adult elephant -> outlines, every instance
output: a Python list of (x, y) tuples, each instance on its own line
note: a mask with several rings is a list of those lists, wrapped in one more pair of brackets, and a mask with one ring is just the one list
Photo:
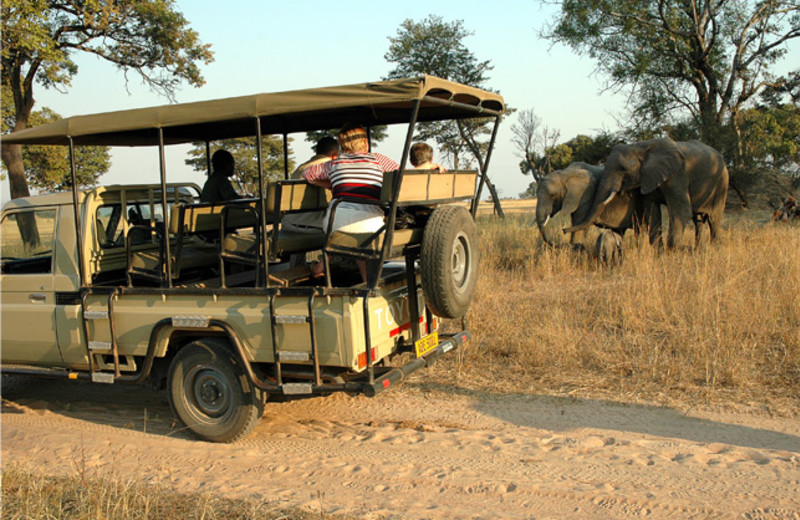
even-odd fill
[[(546, 176), (538, 183), (537, 198), (536, 221), (544, 241), (552, 246), (552, 241), (546, 236), (545, 227), (551, 219), (560, 215), (570, 215), (571, 224), (584, 221), (589, 214), (596, 189), (603, 172), (603, 167), (595, 166), (580, 162), (575, 162), (562, 170), (557, 170)], [(638, 194), (631, 192), (616, 198), (604, 207), (601, 213), (594, 222), (597, 226), (612, 230), (621, 235), (628, 229), (633, 228), (637, 233), (644, 218), (644, 206), (642, 198)], [(586, 229), (571, 234), (570, 244), (585, 242)]]
[[(604, 169), (587, 216), (565, 232), (579, 232), (600, 219), (605, 210), (615, 199), (634, 192), (645, 197), (649, 221), (658, 220), (659, 204), (666, 204), (669, 215), (668, 247), (683, 245), (684, 232), (689, 224), (708, 222), (712, 240), (715, 238), (723, 220), (729, 177), (722, 155), (712, 148), (699, 141), (675, 142), (668, 138), (615, 146), (605, 163)], [(651, 242), (656, 241), (661, 232), (651, 225)]]

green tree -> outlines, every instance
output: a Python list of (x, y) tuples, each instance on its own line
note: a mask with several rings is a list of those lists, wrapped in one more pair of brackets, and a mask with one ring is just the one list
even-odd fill
[[(59, 191), (72, 187), (69, 150), (64, 147), (56, 146), (37, 146), (23, 146), (23, 161), (28, 180), (33, 187), (46, 191)], [(84, 187), (96, 185), (98, 177), (108, 171), (110, 164), (110, 155), (108, 147), (100, 146), (83, 146), (75, 148), (75, 156), (76, 177), (79, 186)], [(61, 119), (60, 115), (45, 106), (42, 110), (32, 112), (29, 121), (31, 127), (38, 126)]]
[(785, 103), (792, 104), (796, 106), (800, 104), (800, 68), (777, 79), (760, 93), (761, 100), (764, 105), (773, 106), (777, 106)]
[(772, 169), (781, 171), (792, 176), (800, 176), (800, 107), (792, 104), (786, 104), (772, 107), (768, 106), (761, 106), (742, 111), (739, 115), (739, 125), (742, 130), (743, 140), (745, 148), (744, 156), (751, 166), (761, 169)]
[[(464, 44), (463, 40), (474, 34), (464, 28), (463, 21), (445, 22), (440, 16), (430, 15), (425, 19), (418, 22), (408, 19), (402, 22), (395, 37), (389, 37), (390, 47), (384, 58), (396, 67), (389, 73), (387, 80), (428, 74), (476, 87), (485, 88), (488, 72), (493, 68), (488, 61), (479, 61)], [(440, 152), (444, 153), (454, 168), (458, 168), (464, 163), (470, 163), (466, 155), (473, 151), (463, 138), (463, 134), (477, 138), (488, 132), (487, 123), (491, 120), (482, 120), (464, 131), (459, 131), (455, 122), (440, 122), (418, 124), (418, 138), (423, 140), (432, 139), (436, 142)]]
[[(254, 138), (237, 138), (214, 142), (210, 149), (211, 156), (217, 149), (223, 149), (228, 151), (233, 155), (235, 163), (233, 182), (238, 185), (237, 192), (242, 195), (258, 196), (258, 169), (257, 152)], [(270, 180), (283, 179), (285, 174), (282, 137), (268, 135), (262, 137), (262, 162), (265, 179)], [(184, 161), (195, 170), (208, 172), (208, 167), (206, 155), (206, 143), (192, 143), (193, 148), (189, 152), (189, 158)], [(295, 167), (294, 162), (290, 157), (288, 170), (290, 174)]]
[(795, 0), (700, 0), (689, 2), (682, 0), (566, 0), (560, 3), (560, 13), (546, 32), (548, 39), (568, 45), (580, 54), (587, 55), (596, 61), (598, 69), (609, 77), (608, 87), (614, 89), (629, 88), (633, 98), (632, 121), (639, 129), (657, 128), (690, 115), (695, 122), (702, 139), (725, 153), (736, 164), (743, 156), (741, 136), (737, 115), (764, 87), (779, 82), (770, 73), (770, 68), (787, 54), (787, 41), (800, 36), (800, 4)]
[(549, 151), (549, 155), (551, 160), (553, 170), (565, 168), (575, 160), (573, 150), (567, 143), (560, 143)]
[[(493, 68), (488, 60), (480, 62), (462, 41), (473, 34), (464, 28), (463, 21), (445, 22), (441, 16), (431, 15), (418, 23), (408, 18), (402, 23), (395, 37), (389, 37), (390, 45), (384, 59), (396, 66), (388, 75), (388, 79), (404, 78), (427, 74), (479, 88), (487, 88), (488, 73)], [(491, 133), (490, 125), (494, 118), (478, 118), (454, 121), (422, 123), (418, 125), (416, 139), (436, 141), (439, 152), (443, 154), (455, 169), (469, 167), (476, 162), (481, 172), (485, 171), (483, 160), (489, 144), (487, 138)], [(496, 211), (502, 216), (502, 209), (499, 205), (497, 193), (493, 184), (483, 177), (495, 202)]]
[[(185, 81), (195, 87), (204, 83), (198, 64), (213, 61), (209, 46), (201, 43), (196, 32), (189, 28), (187, 20), (175, 8), (173, 0), (3, 0), (0, 15), (2, 19), (2, 85), (10, 90), (13, 101), (8, 107), (13, 115), (12, 131), (19, 131), (29, 126), (34, 104), (35, 84), (47, 88), (66, 89), (79, 69), (73, 58), (77, 52), (89, 53), (108, 61), (126, 73), (133, 71), (152, 89), (173, 99), (177, 86)], [(3, 145), (2, 160), (7, 170), (12, 198), (30, 195), (25, 176), (23, 153), (20, 145)]]
[(560, 132), (547, 128), (533, 110), (522, 110), (519, 114), (519, 120), (511, 127), (514, 134), (513, 142), (524, 158), (520, 163), (520, 169), (523, 174), (532, 174), (533, 180), (525, 191), (519, 194), (520, 198), (535, 198), (538, 184), (543, 177), (556, 170), (565, 168), (574, 161), (597, 165), (603, 164), (614, 145), (620, 142), (615, 134), (605, 131), (601, 132), (594, 137), (580, 134), (563, 143), (557, 143)]
[(602, 131), (594, 136), (589, 136), (580, 134), (565, 143), (572, 151), (571, 161), (575, 162), (582, 162), (594, 165), (602, 165), (615, 145), (621, 142), (619, 138), (613, 133), (606, 131)]

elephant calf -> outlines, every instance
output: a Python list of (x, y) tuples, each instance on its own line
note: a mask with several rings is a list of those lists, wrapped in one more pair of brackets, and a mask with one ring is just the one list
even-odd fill
[[(589, 215), (597, 186), (603, 172), (603, 167), (595, 166), (580, 162), (574, 162), (564, 169), (555, 171), (543, 178), (538, 184), (537, 195), (536, 221), (544, 241), (548, 244), (552, 245), (545, 232), (545, 227), (552, 218), (561, 215), (569, 215), (572, 223), (584, 221)], [(613, 230), (621, 235), (628, 229), (633, 228), (638, 233), (640, 224), (644, 223), (644, 205), (641, 197), (634, 193), (629, 193), (619, 197), (605, 206), (603, 211), (594, 222), (596, 226)], [(585, 242), (586, 229), (571, 234), (570, 244)]]
[(612, 267), (622, 263), (622, 236), (611, 230), (603, 230), (599, 235), (596, 242), (598, 265)]

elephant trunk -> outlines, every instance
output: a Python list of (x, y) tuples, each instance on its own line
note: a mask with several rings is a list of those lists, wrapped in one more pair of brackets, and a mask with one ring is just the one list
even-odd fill
[(587, 216), (583, 221), (576, 223), (571, 227), (563, 230), (566, 233), (573, 233), (585, 230), (596, 221), (605, 209), (608, 204), (618, 195), (621, 188), (621, 179), (617, 180), (613, 179), (606, 179), (597, 190), (594, 198), (593, 205)]
[(537, 226), (545, 243), (552, 245), (552, 242), (548, 239), (545, 228), (550, 219), (553, 207), (552, 204), (543, 197), (541, 197), (537, 200), (536, 217)]
[(592, 212), (583, 221), (563, 230), (564, 233), (574, 233), (586, 230), (591, 225), (596, 221), (598, 217), (603, 211), (608, 203), (618, 194), (614, 191), (606, 200), (599, 203), (594, 206)]

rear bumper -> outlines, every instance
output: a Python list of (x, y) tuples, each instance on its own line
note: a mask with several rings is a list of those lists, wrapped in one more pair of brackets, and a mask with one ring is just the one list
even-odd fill
[(420, 369), (431, 365), (441, 356), (460, 347), (472, 338), (468, 331), (462, 331), (451, 335), (441, 335), (439, 345), (422, 357), (416, 358), (399, 367), (374, 367), (373, 377), (370, 382), (369, 372), (365, 371), (357, 377), (344, 383), (332, 383), (317, 385), (310, 383), (289, 383), (281, 385), (267, 386), (261, 387), (269, 393), (286, 395), (294, 398), (311, 397), (317, 395), (326, 395), (337, 392), (346, 392), (352, 394), (362, 394), (368, 397), (373, 397), (401, 382), (410, 374)]
[(367, 382), (359, 383), (358, 393), (362, 393), (368, 397), (373, 397), (396, 384), (401, 382), (405, 377), (420, 369), (431, 365), (440, 357), (445, 354), (460, 347), (472, 338), (468, 331), (462, 331), (455, 334), (446, 336), (439, 343), (439, 345), (423, 357), (417, 358), (402, 366), (392, 368), (386, 372), (376, 376), (373, 382)]

